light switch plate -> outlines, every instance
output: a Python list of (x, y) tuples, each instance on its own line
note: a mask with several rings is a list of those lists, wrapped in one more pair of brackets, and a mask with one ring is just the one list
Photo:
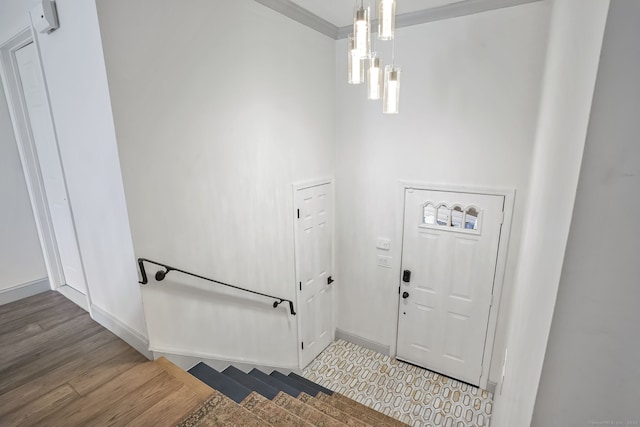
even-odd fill
[(389, 249), (390, 251), (390, 239), (386, 238), (379, 237), (377, 240), (376, 247), (379, 249), (388, 251)]
[(377, 262), (378, 266), (384, 267), (387, 268), (392, 268), (391, 263), (392, 258), (390, 256), (378, 255), (377, 258)]

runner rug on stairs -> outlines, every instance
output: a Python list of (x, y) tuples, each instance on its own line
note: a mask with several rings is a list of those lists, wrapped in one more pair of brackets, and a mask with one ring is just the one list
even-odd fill
[(294, 426), (306, 427), (313, 426), (329, 427), (348, 426), (361, 427), (374, 426), (404, 426), (407, 425), (346, 397), (333, 392), (294, 373), (287, 375), (275, 371), (268, 375), (255, 369), (247, 374), (231, 366), (220, 373), (202, 362), (187, 371), (213, 389), (213, 395), (193, 412), (176, 425), (182, 427), (239, 426)]

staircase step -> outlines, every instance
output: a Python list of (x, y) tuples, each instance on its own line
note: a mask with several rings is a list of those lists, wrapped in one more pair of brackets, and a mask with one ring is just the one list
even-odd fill
[(270, 400), (271, 400), (280, 392), (275, 388), (253, 376), (251, 376), (244, 372), (233, 366), (228, 366), (222, 373), (236, 381), (251, 390), (261, 395)]
[(281, 392), (273, 401), (277, 405), (282, 407), (302, 419), (315, 426), (330, 427), (335, 427), (344, 426), (344, 423), (337, 420), (308, 405), (300, 400), (292, 397), (285, 393)]
[(332, 395), (333, 391), (318, 384), (293, 372), (291, 372), (288, 376), (300, 382), (309, 386), (310, 387), (315, 388), (319, 391), (324, 393), (328, 395)]
[(202, 362), (201, 362), (188, 370), (190, 374), (199, 379), (209, 386), (218, 391), (237, 403), (242, 402), (251, 392), (251, 390), (229, 377), (221, 373)]
[(315, 397), (320, 391), (316, 388), (312, 387), (293, 378), (285, 375), (277, 371), (274, 371), (269, 375), (287, 384), (308, 394)]
[[(214, 395), (206, 401), (202, 407), (197, 411), (184, 418), (177, 426), (194, 426), (198, 425), (223, 426), (269, 427), (273, 425), (252, 413), (235, 402), (223, 395), (222, 393), (214, 392)], [(206, 424), (199, 423), (206, 418)]]
[(240, 405), (274, 426), (283, 427), (310, 427), (313, 425), (305, 421), (286, 409), (278, 405), (255, 392), (252, 392)]
[(154, 362), (157, 364), (164, 370), (186, 386), (203, 402), (213, 394), (214, 390), (208, 385), (198, 379), (194, 376), (189, 374), (165, 358), (161, 357)]
[(325, 402), (315, 397), (313, 397), (303, 392), (298, 398), (305, 403), (322, 412), (338, 420), (351, 427), (367, 427), (371, 425), (362, 420), (358, 419)]
[(324, 401), (328, 404), (337, 408), (344, 412), (373, 426), (406, 426), (406, 424), (389, 416), (384, 414), (345, 396), (338, 393), (335, 393), (330, 396), (323, 394), (319, 394), (317, 398)]
[(259, 370), (254, 368), (248, 374), (271, 386), (275, 388), (279, 391), (283, 391), (293, 397), (298, 397), (302, 392), (301, 390), (281, 381), (280, 380), (265, 373)]

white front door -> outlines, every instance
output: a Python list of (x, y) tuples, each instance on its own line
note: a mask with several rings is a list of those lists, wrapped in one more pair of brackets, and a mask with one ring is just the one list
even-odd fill
[(305, 367), (323, 350), (332, 342), (334, 338), (331, 276), (333, 268), (333, 208), (332, 185), (329, 183), (296, 190), (296, 266), (300, 344), (299, 350), (301, 367)]
[(401, 280), (397, 348), (398, 358), (474, 385), (479, 385), (492, 296), (503, 213), (504, 196), (410, 189), (405, 190), (405, 206)]
[(66, 186), (47, 102), (44, 91), (44, 85), (40, 72), (36, 48), (33, 42), (15, 51), (19, 78), (28, 116), (32, 138), (35, 146), (46, 195), (49, 212), (54, 232), (59, 256), (66, 284), (80, 292), (86, 295), (86, 286), (70, 206), (68, 200)]

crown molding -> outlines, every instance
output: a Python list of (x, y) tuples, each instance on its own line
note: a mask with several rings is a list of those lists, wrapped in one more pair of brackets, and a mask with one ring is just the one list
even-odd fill
[(257, 2), (271, 9), (327, 36), (333, 39), (337, 39), (338, 31), (338, 27), (296, 4), (289, 0), (254, 0)]
[[(434, 8), (396, 15), (396, 27), (400, 28), (467, 15), (529, 3), (537, 2), (543, 0), (466, 0)], [(259, 3), (327, 36), (337, 40), (347, 38), (353, 30), (351, 26), (338, 27), (300, 6), (290, 0), (253, 0)], [(372, 21), (372, 30), (377, 29), (377, 21)]]

